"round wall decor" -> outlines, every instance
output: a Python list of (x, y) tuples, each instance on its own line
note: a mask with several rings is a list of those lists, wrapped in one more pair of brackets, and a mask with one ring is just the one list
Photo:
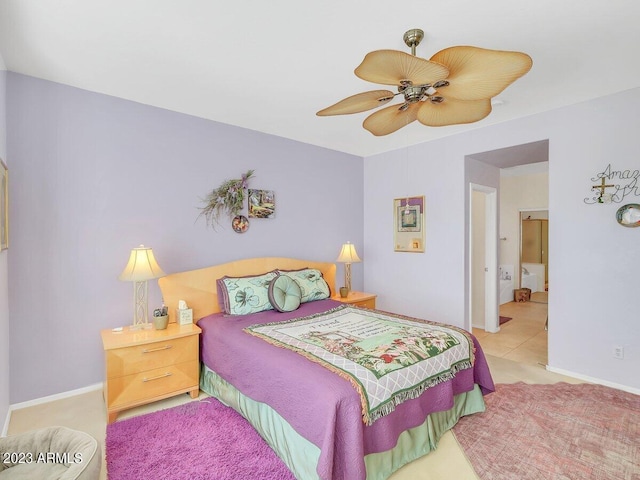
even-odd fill
[(232, 226), (233, 230), (237, 233), (242, 233), (246, 232), (249, 226), (249, 222), (247, 218), (243, 215), (238, 215), (233, 218), (232, 222)]

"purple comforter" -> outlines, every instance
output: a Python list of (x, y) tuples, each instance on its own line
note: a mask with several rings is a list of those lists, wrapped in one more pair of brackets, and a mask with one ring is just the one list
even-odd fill
[(302, 304), (297, 311), (282, 313), (272, 310), (244, 316), (227, 316), (216, 314), (201, 319), (197, 324), (202, 328), (201, 343), (202, 361), (241, 392), (256, 401), (268, 404), (276, 411), (301, 435), (320, 448), (321, 452), (317, 472), (322, 480), (347, 480), (364, 479), (366, 475), (363, 455), (386, 451), (394, 447), (401, 431), (422, 424), (429, 413), (451, 409), (454, 395), (472, 390), (476, 382), (484, 394), (494, 391), (494, 386), (485, 357), (475, 337), (476, 356), (474, 368), (458, 372), (453, 379), (430, 388), (419, 397), (402, 403), (391, 413), (377, 420), (370, 426), (364, 425), (359, 395), (349, 382), (325, 368), (292, 351), (274, 346), (259, 338), (243, 332), (243, 327), (305, 316), (328, 310), (341, 304), (331, 299)]

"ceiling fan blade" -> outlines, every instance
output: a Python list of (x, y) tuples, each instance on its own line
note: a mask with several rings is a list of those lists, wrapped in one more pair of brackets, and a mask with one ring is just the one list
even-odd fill
[(442, 126), (471, 123), (478, 121), (488, 116), (492, 109), (490, 99), (471, 100), (467, 101), (447, 97), (440, 103), (433, 103), (430, 101), (421, 102), (417, 110), (417, 119), (423, 124), (429, 126)]
[(430, 60), (447, 66), (450, 72), (447, 78), (449, 85), (438, 90), (446, 99), (456, 98), (462, 100), (468, 100), (489, 99), (499, 94), (513, 82), (528, 72), (532, 65), (532, 59), (526, 54), (518, 52), (491, 50), (469, 46), (458, 46), (445, 49), (435, 54)]
[(375, 90), (354, 95), (344, 99), (331, 106), (324, 109), (315, 114), (319, 116), (324, 116), (348, 114), (358, 113), (372, 109), (387, 103), (394, 98), (394, 93), (388, 90)]
[(370, 82), (388, 85), (399, 85), (404, 80), (409, 80), (415, 85), (429, 84), (447, 78), (449, 71), (444, 65), (395, 50), (379, 50), (368, 53), (362, 62), (355, 70), (355, 74), (360, 78)]
[(410, 105), (406, 110), (402, 111), (400, 109), (401, 104), (396, 104), (380, 110), (372, 114), (365, 119), (363, 123), (364, 128), (376, 136), (383, 136), (394, 132), (416, 120), (418, 109), (416, 104)]

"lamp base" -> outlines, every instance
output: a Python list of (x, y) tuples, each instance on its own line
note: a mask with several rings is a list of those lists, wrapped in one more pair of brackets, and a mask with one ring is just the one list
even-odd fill
[(153, 324), (148, 321), (148, 286), (147, 281), (137, 281), (133, 283), (134, 291), (134, 315), (133, 324), (130, 328), (130, 330), (144, 330), (153, 328)]
[(345, 263), (345, 287), (349, 293), (351, 290), (351, 263)]

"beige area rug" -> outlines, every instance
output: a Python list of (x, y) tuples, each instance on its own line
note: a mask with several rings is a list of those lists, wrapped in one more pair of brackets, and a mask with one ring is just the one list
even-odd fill
[(487, 412), (462, 418), (454, 429), (454, 433), (481, 480), (636, 480), (640, 479), (640, 396), (598, 385), (561, 383), (545, 385), (531, 385), (520, 382), (513, 384), (500, 384), (496, 386), (496, 392), (485, 397)]

